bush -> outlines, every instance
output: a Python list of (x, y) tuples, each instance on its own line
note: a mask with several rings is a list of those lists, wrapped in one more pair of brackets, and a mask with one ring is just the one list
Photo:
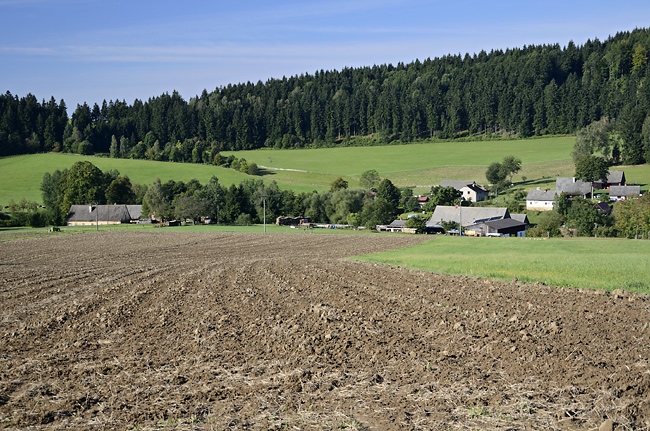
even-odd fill
[(245, 213), (241, 213), (236, 219), (233, 224), (240, 225), (251, 225), (252, 223), (252, 218), (250, 214)]

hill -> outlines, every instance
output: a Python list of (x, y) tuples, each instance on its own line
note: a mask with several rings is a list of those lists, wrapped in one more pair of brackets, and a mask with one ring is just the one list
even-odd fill
[[(525, 177), (531, 182), (530, 187), (540, 185), (534, 182), (556, 174), (573, 175), (573, 166), (570, 155), (575, 138), (570, 137), (521, 140), (432, 143), (394, 146), (360, 147), (289, 150), (258, 150), (227, 153), (268, 167), (262, 177), (266, 182), (275, 180), (282, 189), (292, 189), (297, 192), (328, 189), (331, 182), (340, 175), (356, 188), (361, 172), (375, 168), (382, 178), (388, 178), (400, 187), (426, 186), (426, 190), (444, 179), (469, 179), (485, 182), (485, 169), (491, 162), (500, 160), (504, 155), (513, 154), (522, 159), (522, 170), (515, 180)], [(104, 171), (115, 169), (135, 182), (150, 185), (158, 176), (163, 182), (170, 179), (186, 181), (195, 178), (205, 185), (212, 176), (217, 176), (222, 184), (237, 184), (250, 177), (234, 170), (202, 164), (160, 162), (144, 160), (120, 159), (52, 153), (8, 157), (0, 159), (0, 204), (5, 205), (11, 199), (17, 200), (21, 198), (41, 202), (40, 186), (44, 173), (69, 168), (75, 161), (88, 160)]]

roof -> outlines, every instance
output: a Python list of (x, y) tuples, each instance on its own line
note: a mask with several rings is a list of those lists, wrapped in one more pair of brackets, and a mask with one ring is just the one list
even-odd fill
[(556, 194), (566, 193), (573, 196), (583, 196), (587, 195), (591, 193), (591, 183), (579, 180), (574, 177), (557, 177), (556, 182)]
[(133, 220), (140, 219), (142, 214), (142, 205), (126, 205), (131, 220)]
[(431, 218), (425, 225), (429, 227), (436, 226), (440, 226), (443, 221), (449, 222), (451, 221), (459, 223), (462, 217), (462, 226), (469, 226), (481, 222), (501, 219), (506, 218), (511, 218), (507, 208), (483, 207), (466, 207), (444, 206), (439, 205), (435, 209)]
[(492, 227), (496, 229), (504, 229), (516, 227), (525, 227), (525, 223), (515, 220), (511, 218), (505, 218), (507, 219), (496, 220), (484, 222), (485, 225)]
[(610, 214), (612, 210), (610, 206), (606, 203), (604, 202), (599, 202), (594, 205), (594, 209), (595, 208), (604, 212), (607, 214)]
[(390, 223), (388, 226), (393, 228), (398, 227), (402, 228), (405, 227), (406, 223), (406, 220), (397, 219)]
[(555, 201), (556, 190), (529, 190), (526, 200), (531, 201)]
[(608, 183), (612, 184), (615, 183), (624, 183), (625, 181), (624, 171), (611, 171), (608, 173), (608, 177), (607, 179)]
[(467, 188), (475, 192), (476, 193), (487, 193), (487, 189), (486, 191), (482, 186), (472, 183), (474, 184), (469, 184), (465, 186), (461, 187), (461, 189), (463, 189)]
[(440, 187), (453, 187), (458, 190), (469, 185), (475, 184), (475, 181), (451, 180), (445, 180), (440, 182)]
[(624, 186), (610, 186), (610, 196), (632, 196), (636, 195), (637, 196), (641, 194), (640, 185), (628, 185)]
[(142, 212), (142, 205), (71, 205), (68, 218), (68, 222), (93, 222), (100, 221), (105, 222), (109, 221), (114, 222), (129, 222), (130, 220), (139, 219)]
[(529, 224), (529, 220), (528, 219), (527, 214), (510, 214), (510, 218), (514, 220), (518, 221), (527, 225)]

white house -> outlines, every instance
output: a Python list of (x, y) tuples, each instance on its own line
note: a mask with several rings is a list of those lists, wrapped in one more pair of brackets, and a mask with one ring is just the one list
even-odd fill
[(542, 190), (538, 188), (537, 190), (529, 190), (526, 200), (526, 210), (547, 211), (553, 210), (556, 193), (554, 190)]

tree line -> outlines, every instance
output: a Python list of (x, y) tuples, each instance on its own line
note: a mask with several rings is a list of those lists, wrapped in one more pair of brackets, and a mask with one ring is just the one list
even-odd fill
[(159, 178), (149, 185), (135, 184), (115, 170), (104, 172), (88, 161), (81, 161), (73, 164), (70, 169), (58, 170), (44, 175), (41, 188), (45, 209), (39, 212), (34, 202), (10, 203), (11, 213), (17, 221), (32, 225), (64, 225), (71, 205), (104, 204), (143, 204), (143, 214), (154, 216), (159, 221), (178, 219), (198, 222), (207, 218), (219, 223), (237, 224), (274, 223), (278, 216), (307, 217), (314, 222), (323, 223), (363, 225), (374, 228), (376, 224), (390, 223), (403, 210), (418, 209), (417, 199), (413, 198), (412, 190), (401, 191), (388, 179), (381, 179), (375, 171), (364, 172), (365, 189), (349, 190), (345, 181), (339, 178), (332, 183), (329, 191), (296, 193), (292, 190), (280, 190), (276, 182), (266, 184), (260, 179), (248, 179), (240, 183), (227, 186), (220, 184), (218, 178), (213, 176), (204, 186), (196, 179), (187, 182), (170, 180), (163, 183)]
[(318, 72), (263, 82), (230, 85), (202, 93), (186, 102), (176, 91), (131, 104), (118, 100), (77, 106), (71, 118), (67, 117), (64, 101), (39, 102), (31, 95), (21, 98), (7, 94), (0, 96), (0, 155), (50, 151), (109, 154), (113, 157), (128, 157), (215, 164), (215, 157), (220, 151), (253, 149), (265, 147), (286, 148), (344, 145), (366, 145), (405, 142), (435, 138), (528, 136), (573, 133), (602, 118), (613, 120), (621, 140), (620, 156), (623, 163), (641, 163), (648, 160), (642, 144), (642, 125), (650, 116), (650, 67), (648, 63), (649, 29), (637, 29), (631, 32), (621, 32), (603, 41), (589, 40), (582, 45), (534, 45), (462, 56), (458, 54), (420, 61)]

